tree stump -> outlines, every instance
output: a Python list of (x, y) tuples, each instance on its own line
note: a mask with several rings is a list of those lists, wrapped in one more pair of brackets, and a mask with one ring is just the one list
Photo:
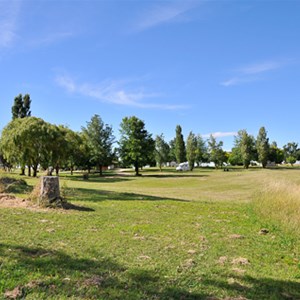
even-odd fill
[(39, 202), (41, 206), (50, 207), (63, 207), (63, 200), (61, 196), (60, 197), (59, 178), (56, 176), (44, 176), (42, 177), (41, 178), (41, 188), (40, 193)]

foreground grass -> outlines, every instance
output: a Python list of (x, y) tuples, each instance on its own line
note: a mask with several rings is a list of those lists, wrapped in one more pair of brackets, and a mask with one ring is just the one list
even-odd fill
[[(75, 210), (62, 211), (48, 210), (32, 210), (0, 208), (0, 295), (12, 290), (19, 291), (20, 298), (33, 299), (219, 299), (244, 297), (250, 299), (300, 299), (300, 289), (299, 240), (274, 221), (259, 216), (253, 208), (251, 201), (254, 192), (264, 186), (264, 178), (285, 178), (296, 182), (300, 176), (292, 171), (257, 170), (228, 172), (205, 170), (179, 174), (170, 171), (162, 173), (150, 169), (140, 178), (128, 176), (108, 176), (104, 178), (93, 177), (88, 181), (83, 181), (80, 176), (65, 176), (61, 178), (61, 185), (69, 200), (82, 208)], [(265, 235), (258, 234), (261, 228), (267, 228), (270, 232)], [(30, 185), (35, 185), (36, 179), (27, 179)]]

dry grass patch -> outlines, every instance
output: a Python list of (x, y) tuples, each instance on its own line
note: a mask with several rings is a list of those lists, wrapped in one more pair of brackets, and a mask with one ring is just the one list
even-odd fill
[(256, 211), (262, 216), (268, 220), (274, 220), (282, 225), (290, 231), (300, 235), (300, 186), (297, 184), (289, 181), (283, 180), (278, 180), (274, 181), (267, 181), (262, 189), (256, 194), (254, 202)]

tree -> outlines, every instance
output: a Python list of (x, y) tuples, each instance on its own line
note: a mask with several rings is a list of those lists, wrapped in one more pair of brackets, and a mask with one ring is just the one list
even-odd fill
[(182, 133), (182, 129), (180, 125), (177, 125), (176, 128), (175, 146), (175, 154), (177, 163), (180, 163), (186, 161), (186, 152), (184, 140)]
[(244, 168), (248, 169), (251, 160), (253, 160), (254, 156), (255, 142), (254, 137), (248, 134), (246, 130), (240, 130), (235, 138), (235, 154), (239, 155), (239, 159), (240, 159), (244, 167)]
[(258, 155), (258, 160), (262, 165), (263, 168), (265, 168), (267, 164), (269, 156), (269, 140), (267, 137), (267, 133), (264, 127), (261, 127), (258, 134), (256, 141), (256, 147)]
[(37, 169), (40, 164), (45, 166), (45, 163), (51, 155), (50, 151), (52, 147), (50, 147), (53, 142), (49, 137), (49, 133), (52, 125), (39, 118), (33, 117), (28, 117), (26, 118), (17, 118), (13, 120), (3, 129), (1, 139), (1, 150), (5, 159), (13, 165), (20, 165), (22, 170), (21, 174), (24, 175), (25, 168), (26, 164), (28, 167), (29, 177), (31, 174), (31, 168), (33, 168), (33, 176), (37, 176)]
[(271, 162), (275, 162), (275, 164), (279, 164), (283, 162), (284, 158), (284, 151), (281, 149), (277, 147), (277, 143), (275, 141), (271, 143), (269, 151), (269, 159)]
[(119, 149), (120, 156), (124, 164), (133, 164), (135, 168), (136, 177), (139, 175), (139, 167), (140, 167), (150, 162), (153, 156), (154, 151), (155, 147), (155, 143), (151, 136), (145, 128), (145, 125), (143, 121), (134, 116), (123, 118), (120, 127), (120, 133), (121, 135), (119, 143), (120, 148)]
[(221, 167), (226, 160), (225, 152), (224, 152), (222, 148), (223, 144), (223, 141), (217, 142), (215, 137), (212, 135), (210, 135), (210, 137), (208, 141), (208, 145), (209, 155), (210, 161), (214, 162), (216, 168)]
[(293, 167), (293, 165), (297, 160), (299, 156), (300, 149), (298, 149), (298, 143), (293, 142), (289, 142), (289, 143), (283, 146), (284, 156), (286, 162), (291, 164)]
[(194, 133), (191, 131), (188, 136), (186, 146), (186, 154), (189, 165), (190, 170), (192, 171), (194, 167), (197, 155), (197, 139)]
[(200, 134), (199, 133), (196, 137), (197, 142), (196, 153), (195, 161), (197, 162), (198, 166), (200, 166), (201, 162), (207, 162), (208, 160), (208, 154), (207, 147), (205, 142)]
[(16, 97), (15, 97), (13, 106), (12, 107), (12, 117), (13, 119), (18, 118), (22, 118), (26, 117), (31, 116), (31, 113), (30, 108), (31, 102), (30, 95), (28, 94), (24, 95), (24, 97), (22, 97), (22, 94), (20, 94)]
[(157, 135), (155, 141), (155, 159), (157, 164), (159, 165), (160, 171), (162, 171), (162, 164), (168, 162), (169, 158), (170, 147), (169, 146), (167, 142), (165, 142), (163, 134), (159, 135)]
[(176, 154), (175, 147), (175, 142), (176, 138), (172, 139), (169, 143), (169, 155), (170, 161), (174, 161), (175, 163), (176, 159), (176, 155), (175, 152)]
[(87, 122), (87, 127), (82, 129), (83, 133), (86, 137), (87, 142), (90, 150), (90, 156), (93, 163), (99, 167), (100, 175), (102, 177), (102, 167), (111, 163), (113, 155), (113, 151), (112, 147), (115, 139), (112, 132), (112, 127), (108, 125), (103, 122), (99, 115), (95, 115), (91, 118), (91, 122)]

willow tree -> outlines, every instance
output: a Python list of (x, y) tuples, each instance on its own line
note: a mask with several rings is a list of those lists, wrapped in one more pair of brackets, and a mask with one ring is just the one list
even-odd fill
[(49, 131), (52, 125), (39, 118), (33, 117), (28, 117), (26, 118), (17, 118), (13, 120), (3, 129), (1, 139), (1, 150), (5, 159), (6, 159), (12, 164), (21, 166), (23, 176), (24, 174), (25, 166), (28, 166), (29, 173), (32, 167), (33, 170), (33, 176), (36, 176), (38, 167), (41, 164), (51, 155), (50, 150), (51, 149), (50, 144), (52, 142), (49, 138)]

